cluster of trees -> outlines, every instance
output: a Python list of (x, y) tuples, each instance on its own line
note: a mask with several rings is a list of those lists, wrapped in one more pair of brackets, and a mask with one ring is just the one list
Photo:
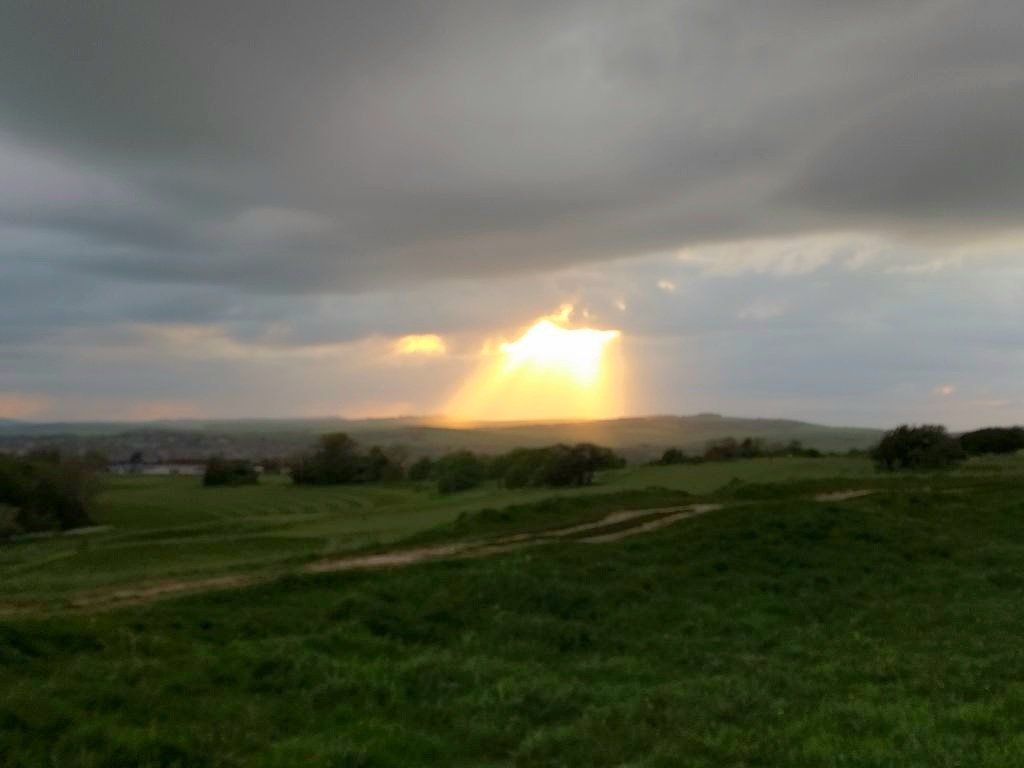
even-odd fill
[(625, 466), (625, 461), (608, 448), (589, 443), (580, 443), (571, 446), (563, 444), (534, 449), (516, 449), (491, 460), (491, 476), (501, 480), (506, 488), (585, 486), (591, 484), (597, 471)]
[(233, 460), (220, 457), (212, 457), (206, 463), (203, 478), (204, 486), (235, 486), (257, 484), (259, 480), (260, 470), (249, 460)]
[(739, 440), (730, 437), (709, 442), (701, 453), (689, 454), (678, 448), (670, 448), (665, 451), (660, 459), (652, 463), (660, 465), (695, 464), (751, 458), (793, 456), (815, 458), (823, 456), (822, 452), (812, 448), (804, 447), (800, 441), (795, 440), (783, 445), (766, 445), (762, 439), (749, 437)]
[(888, 432), (870, 453), (878, 468), (888, 471), (923, 469), (942, 469), (952, 466), (966, 458), (966, 454), (958, 440), (950, 435), (943, 425), (902, 425)]
[(888, 432), (870, 453), (879, 469), (888, 470), (941, 469), (951, 467), (973, 455), (1006, 454), (1024, 450), (1024, 427), (988, 428), (965, 433), (957, 437), (950, 435), (945, 427), (940, 425), (902, 425)]
[(20, 533), (53, 530), (64, 530), (90, 525), (99, 488), (93, 457), (81, 458), (66, 456), (55, 450), (41, 450), (22, 457), (0, 454), (0, 540)]
[(522, 448), (492, 457), (477, 456), (465, 450), (449, 454), (435, 461), (420, 459), (410, 470), (410, 479), (436, 479), (441, 493), (448, 493), (471, 488), (486, 479), (496, 480), (507, 488), (584, 486), (592, 483), (597, 471), (624, 466), (625, 461), (609, 449), (589, 443), (581, 443), (573, 445), (559, 444), (541, 448)]
[(297, 460), (292, 469), (293, 481), (299, 484), (339, 484), (402, 480), (406, 478), (417, 482), (434, 481), (441, 493), (453, 493), (476, 487), (486, 480), (497, 480), (509, 488), (533, 486), (582, 486), (592, 483), (596, 471), (625, 465), (624, 461), (608, 448), (586, 443), (569, 446), (562, 444), (537, 449), (519, 449), (497, 456), (482, 456), (466, 450), (453, 451), (436, 459), (424, 457), (405, 468), (406, 453), (398, 448), (384, 449), (373, 447), (364, 452), (347, 434), (338, 433), (323, 436), (316, 451)]
[(362, 483), (399, 480), (404, 477), (403, 452), (397, 449), (390, 451), (375, 446), (364, 452), (355, 440), (345, 433), (333, 433), (321, 436), (317, 449), (312, 453), (299, 457), (292, 466), (292, 479), (297, 484), (312, 484), (316, 485)]
[(436, 460), (421, 458), (409, 468), (408, 478), (415, 481), (436, 480), (440, 493), (451, 493), (475, 487), (486, 479), (497, 480), (507, 488), (583, 486), (591, 484), (597, 471), (624, 466), (625, 461), (610, 449), (588, 443), (582, 443), (571, 446), (563, 444), (540, 448), (521, 448), (493, 457), (479, 456), (468, 451), (459, 451), (448, 454)]

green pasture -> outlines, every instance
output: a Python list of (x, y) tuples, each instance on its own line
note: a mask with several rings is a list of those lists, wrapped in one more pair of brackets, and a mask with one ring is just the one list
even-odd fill
[[(0, 606), (58, 603), (71, 594), (172, 579), (194, 579), (234, 572), (282, 569), (300, 561), (391, 543), (438, 528), (476, 510), (528, 504), (552, 497), (599, 495), (658, 488), (706, 495), (730, 483), (781, 483), (828, 479), (854, 486), (881, 481), (868, 461), (860, 458), (774, 458), (673, 467), (643, 466), (605, 472), (592, 487), (560, 490), (544, 489), (506, 490), (492, 483), (461, 494), (439, 495), (430, 484), (405, 483), (377, 486), (295, 487), (284, 477), (267, 477), (257, 486), (206, 488), (195, 477), (108, 477), (96, 523), (106, 528), (97, 532), (24, 540), (0, 547)], [(1011, 460), (974, 460), (958, 472), (987, 474), (1014, 469)]]
[(872, 473), (870, 465), (862, 459), (764, 459), (730, 463), (672, 467), (637, 467), (605, 473), (592, 488), (560, 490), (542, 489), (506, 490), (493, 483), (467, 492), (445, 496), (435, 492), (431, 484), (410, 484), (319, 487), (293, 486), (286, 477), (267, 477), (257, 486), (205, 488), (198, 478), (178, 476), (113, 476), (106, 478), (96, 523), (107, 528), (96, 532), (23, 540), (0, 548), (0, 605), (56, 600), (73, 593), (150, 581), (206, 577), (234, 571), (279, 568), (297, 560), (314, 558), (397, 541), (454, 520), (462, 514), (482, 509), (524, 504), (559, 495), (603, 494), (655, 487), (706, 494), (736, 478), (748, 482), (773, 482), (831, 476), (855, 477)]
[[(470, 766), (542, 768), (780, 766), (791, 768), (947, 767), (1017, 768), (1024, 754), (1024, 461), (1015, 459), (975, 461), (953, 473), (878, 478), (863, 464), (824, 462), (785, 462), (629, 470), (606, 478), (604, 491), (657, 480), (701, 492), (718, 482), (724, 509), (648, 534), (605, 545), (562, 542), (485, 559), (430, 563), (402, 569), (287, 578), (253, 588), (205, 594), (95, 614), (18, 615), (0, 618), (0, 763), (6, 768), (224, 768)], [(160, 550), (171, 563), (186, 543), (208, 546), (207, 567), (260, 562), (291, 541), (310, 540), (306, 555), (333, 537), (337, 546), (384, 527), (415, 529), (411, 509), (437, 523), (464, 508), (526, 498), (486, 489), (466, 498), (441, 499), (411, 488), (293, 490), (285, 485), (207, 493), (184, 480), (119, 480), (108, 493), (111, 533), (97, 534), (90, 551), (61, 555), (66, 541), (23, 542), (5, 550), (5, 577), (19, 568), (11, 553), (21, 552), (25, 586), (39, 589), (44, 573), (134, 570)], [(814, 502), (813, 491), (859, 486), (877, 487), (876, 494), (840, 502)], [(190, 506), (175, 543), (174, 510)], [(336, 516), (337, 530), (317, 529)], [(249, 532), (230, 536), (231, 524)]]

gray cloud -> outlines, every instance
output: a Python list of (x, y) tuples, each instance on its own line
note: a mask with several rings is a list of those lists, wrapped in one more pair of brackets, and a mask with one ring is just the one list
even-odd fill
[[(426, 331), (452, 336), (456, 352), (575, 300), (606, 326), (622, 328), (634, 354), (638, 381), (650, 382), (646, 410), (733, 410), (872, 422), (960, 402), (956, 418), (967, 422), (968, 397), (1024, 409), (1019, 392), (1024, 296), (1012, 252), (996, 264), (994, 246), (967, 248), (1018, 230), (1024, 198), (1024, 8), (1018, 0), (909, 0), (893, 3), (804, 0), (685, 0), (498, 2), (187, 0), (171, 3), (10, 0), (0, 32), (0, 393), (37, 394), (70, 403), (55, 414), (88, 414), (101, 397), (139, 399), (188, 400), (203, 412), (242, 415), (260, 412), (272, 390), (275, 413), (315, 413), (353, 403), (430, 410), (466, 371), (467, 359), (418, 363), (417, 394), (363, 349), (329, 358), (287, 356), (295, 350)], [(216, 329), (212, 342), (283, 352), (228, 360), (193, 357), (140, 327)], [(960, 394), (933, 402), (928, 392), (950, 383)], [(675, 283), (674, 294), (656, 289), (659, 279)]]
[[(79, 181), (79, 192), (0, 210), (7, 223), (72, 233), (88, 243), (78, 267), (138, 279), (233, 284), (261, 291), (354, 291), (427, 279), (549, 269), (576, 262), (627, 256), (701, 241), (836, 227), (915, 232), (937, 224), (964, 234), (1012, 225), (1024, 195), (1020, 134), (1024, 133), (1024, 59), (1019, 44), (1024, 12), (1014, 0), (919, 0), (896, 5), (796, 0), (608, 3), (312, 2), (287, 7), (275, 2), (85, 3), (45, 1), (9, 3), (0, 34), (0, 130)], [(257, 240), (231, 237), (231, 222), (277, 210), (324, 223), (305, 233), (267, 228)]]

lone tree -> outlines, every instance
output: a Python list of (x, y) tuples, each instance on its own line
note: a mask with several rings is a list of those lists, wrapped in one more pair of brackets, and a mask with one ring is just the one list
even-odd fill
[(950, 467), (965, 459), (966, 455), (959, 441), (949, 435), (945, 427), (938, 425), (924, 425), (918, 426), (902, 425), (886, 434), (870, 454), (879, 468), (887, 471), (925, 469), (942, 469)]

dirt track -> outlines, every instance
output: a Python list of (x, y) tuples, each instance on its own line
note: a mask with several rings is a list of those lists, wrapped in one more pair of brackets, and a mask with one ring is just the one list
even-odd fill
[[(485, 557), (567, 539), (589, 544), (601, 544), (660, 529), (680, 520), (720, 509), (720, 504), (696, 504), (691, 506), (614, 512), (595, 522), (489, 539), (460, 541), (410, 549), (402, 549), (376, 554), (328, 559), (308, 564), (300, 569), (298, 573), (319, 573), (403, 567), (434, 560)], [(71, 608), (81, 610), (100, 610), (121, 606), (144, 604), (171, 597), (209, 591), (239, 588), (271, 581), (289, 573), (257, 574), (250, 573), (191, 580), (170, 580), (120, 589), (100, 591), (73, 596), (70, 601)], [(627, 525), (636, 520), (641, 521), (633, 525)]]

